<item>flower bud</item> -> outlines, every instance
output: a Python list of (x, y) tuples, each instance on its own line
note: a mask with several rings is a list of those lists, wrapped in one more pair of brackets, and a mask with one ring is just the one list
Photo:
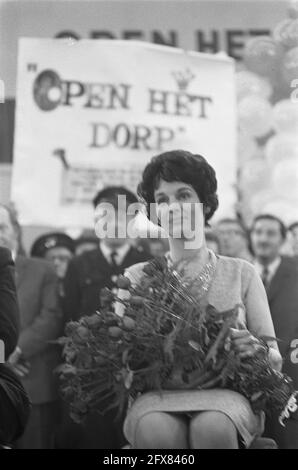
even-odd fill
[(117, 285), (119, 289), (122, 289), (127, 290), (131, 287), (131, 283), (129, 279), (126, 276), (120, 275), (117, 280)]
[(123, 333), (121, 329), (121, 328), (114, 326), (116, 327), (109, 327), (108, 330), (109, 335), (114, 338), (119, 338), (121, 337)]
[(132, 318), (128, 316), (124, 316), (122, 320), (123, 326), (126, 330), (130, 331), (134, 329), (135, 327), (135, 322)]
[(63, 364), (57, 368), (56, 367), (56, 371), (60, 376), (65, 377), (72, 377), (76, 375), (77, 373), (77, 369), (76, 367), (69, 364)]
[(139, 296), (132, 296), (130, 300), (130, 302), (131, 304), (136, 306), (140, 306), (144, 304), (144, 300), (143, 297)]
[(107, 288), (102, 288), (100, 292), (100, 298), (101, 304), (103, 307), (109, 305), (114, 299), (114, 294)]
[(72, 387), (70, 386), (68, 386), (63, 389), (62, 388), (62, 393), (65, 399), (69, 399), (69, 400), (73, 398), (75, 393)]
[(69, 350), (65, 353), (65, 357), (66, 361), (71, 362), (75, 361), (75, 360), (77, 356), (76, 352), (73, 350)]
[(84, 321), (85, 324), (90, 327), (100, 325), (102, 322), (102, 320), (98, 314), (94, 314), (90, 316), (85, 318)]
[(105, 365), (107, 361), (106, 358), (105, 358), (102, 356), (96, 356), (94, 359), (95, 364), (101, 366), (101, 365)]
[(79, 326), (76, 331), (76, 335), (79, 339), (83, 340), (87, 340), (89, 337), (89, 332), (87, 328), (83, 326)]

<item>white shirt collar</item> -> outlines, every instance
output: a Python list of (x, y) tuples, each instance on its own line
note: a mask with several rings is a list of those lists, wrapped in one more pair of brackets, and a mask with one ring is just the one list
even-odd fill
[[(279, 256), (274, 260), (268, 265), (267, 264), (268, 274), (268, 280), (271, 281), (280, 265), (281, 261), (281, 257)], [(264, 269), (264, 265), (262, 264), (257, 260), (255, 260), (254, 264), (260, 276), (262, 276)]]
[(15, 262), (17, 257), (17, 253), (16, 250), (11, 250), (11, 255), (14, 262)]
[(112, 252), (116, 252), (116, 254), (115, 258), (118, 265), (121, 265), (126, 255), (130, 249), (131, 245), (127, 242), (121, 246), (116, 248), (112, 248), (102, 241), (100, 243), (100, 248), (102, 252), (102, 253), (108, 262), (111, 263), (111, 256)]

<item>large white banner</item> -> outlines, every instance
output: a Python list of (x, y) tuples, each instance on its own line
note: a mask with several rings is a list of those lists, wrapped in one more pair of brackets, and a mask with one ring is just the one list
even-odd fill
[(125, 41), (93, 40), (68, 41), (55, 39), (21, 39), (19, 46), (16, 127), (12, 189), (12, 197), (23, 224), (62, 227), (86, 227), (92, 224), (91, 200), (99, 189), (107, 185), (122, 184), (135, 191), (142, 170), (152, 156), (171, 149), (183, 149), (204, 155), (215, 168), (219, 182), (220, 214), (232, 214), (236, 197), (234, 187), (236, 176), (236, 132), (234, 66), (233, 60), (224, 56), (192, 53), (168, 47)]

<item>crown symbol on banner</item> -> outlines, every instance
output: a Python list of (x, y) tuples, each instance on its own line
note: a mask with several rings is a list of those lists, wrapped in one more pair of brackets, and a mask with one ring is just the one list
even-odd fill
[(180, 91), (186, 91), (190, 83), (195, 77), (195, 76), (191, 71), (190, 69), (185, 69), (185, 71), (178, 71), (172, 72), (172, 76), (173, 76), (177, 84)]

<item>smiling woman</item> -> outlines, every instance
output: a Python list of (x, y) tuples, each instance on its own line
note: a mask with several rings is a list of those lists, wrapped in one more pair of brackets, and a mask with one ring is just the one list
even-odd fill
[[(204, 207), (193, 187), (179, 182), (174, 182), (170, 183), (165, 181), (160, 182), (159, 189), (155, 193), (157, 217), (166, 233), (173, 238), (179, 238), (191, 241), (198, 247), (202, 247), (203, 238), (204, 216)], [(150, 205), (150, 211), (153, 205)]]
[[(124, 425), (124, 432), (132, 447), (157, 449), (184, 448), (238, 448), (240, 444), (249, 447), (254, 439), (263, 433), (264, 417), (262, 413), (254, 413), (247, 399), (239, 393), (228, 389), (212, 388), (208, 390), (194, 390), (165, 390), (162, 394), (153, 391), (144, 393), (131, 404)], [(265, 291), (261, 281), (252, 265), (242, 260), (217, 256), (205, 246), (204, 223), (196, 228), (202, 240), (198, 247), (188, 247), (186, 238), (175, 233), (175, 228), (181, 228), (186, 213), (173, 210), (168, 232), (170, 250), (166, 257), (169, 266), (174, 265), (184, 279), (192, 279), (195, 283), (194, 295), (201, 306), (211, 305), (220, 312), (227, 311), (238, 305), (237, 315), (230, 331), (230, 344), (239, 360), (244, 361), (248, 358), (254, 358), (262, 343), (258, 338), (275, 336)], [(185, 204), (203, 205), (202, 215), (206, 225), (218, 207), (216, 174), (214, 170), (202, 156), (180, 150), (165, 153), (153, 158), (144, 170), (142, 180), (137, 190), (149, 209), (151, 203), (156, 204), (158, 216), (173, 207), (182, 209)], [(142, 282), (143, 270), (147, 263), (140, 263), (127, 269), (126, 274), (134, 287)], [(273, 368), (280, 369), (281, 358), (275, 341), (268, 341), (268, 358)], [(158, 220), (163, 229), (163, 216)], [(119, 297), (124, 293), (120, 289)]]
[(199, 203), (204, 205), (204, 215), (205, 223), (208, 224), (208, 220), (212, 217), (218, 206), (217, 187), (216, 175), (214, 170), (201, 155), (193, 155), (188, 152), (177, 150), (178, 151), (167, 152), (153, 158), (150, 164), (145, 168), (142, 181), (138, 187), (138, 194), (145, 202), (147, 206), (147, 210), (150, 215), (153, 213), (150, 209), (150, 204), (159, 204), (163, 203), (170, 204), (177, 203), (181, 205), (183, 203)]

